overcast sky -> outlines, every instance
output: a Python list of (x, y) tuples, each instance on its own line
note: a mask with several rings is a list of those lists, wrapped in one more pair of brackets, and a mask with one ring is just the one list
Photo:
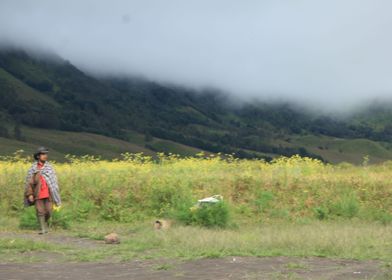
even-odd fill
[(44, 48), (52, 50), (82, 69), (99, 74), (109, 74), (142, 75), (154, 80), (172, 82), (194, 87), (212, 86), (225, 90), (236, 96), (251, 97), (292, 99), (316, 105), (321, 108), (349, 108), (365, 100), (377, 97), (385, 98), (392, 96), (392, 1), (388, 0), (236, 0), (118, 0), (114, 1), (92, 0), (68, 0), (64, 1), (46, 0), (0, 0), (0, 42), (8, 42), (25, 47)]

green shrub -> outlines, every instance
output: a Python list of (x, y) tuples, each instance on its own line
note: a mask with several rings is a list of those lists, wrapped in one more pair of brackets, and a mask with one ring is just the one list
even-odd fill
[(91, 201), (87, 200), (79, 200), (74, 203), (74, 206), (72, 210), (72, 218), (76, 221), (81, 222), (87, 220), (89, 215), (93, 211), (95, 206)]
[(255, 204), (259, 212), (262, 212), (266, 210), (264, 209), (268, 209), (271, 203), (274, 199), (274, 195), (272, 192), (266, 191), (261, 191), (263, 192), (259, 193), (255, 201)]
[(175, 188), (171, 188), (167, 187), (169, 188), (155, 188), (152, 192), (150, 196), (150, 209), (152, 210), (153, 214), (160, 217), (166, 214), (176, 201), (177, 199), (177, 194)]
[(119, 199), (113, 195), (109, 195), (106, 200), (103, 201), (101, 206), (100, 207), (100, 214), (101, 218), (107, 220), (120, 221), (121, 217), (122, 206)]
[(22, 229), (31, 229), (35, 230), (39, 228), (39, 227), (36, 216), (36, 211), (34, 206), (30, 206), (32, 207), (28, 207), (24, 208), (20, 214), (19, 223), (19, 227)]
[(206, 227), (216, 227), (223, 228), (228, 226), (229, 220), (229, 207), (225, 202), (221, 201), (222, 202), (207, 204), (203, 204), (199, 207), (195, 208), (189, 208), (185, 210), (181, 211), (177, 217), (178, 219), (186, 224), (190, 225), (194, 225)]
[(324, 220), (327, 219), (328, 215), (328, 209), (324, 207), (315, 207), (314, 210), (315, 217), (320, 220)]
[(87, 211), (86, 216), (93, 210), (93, 206), (97, 208), (99, 217), (104, 220), (122, 222), (132, 222), (138, 220), (142, 220), (145, 216), (144, 212), (137, 207), (132, 207), (132, 203), (129, 203), (127, 199), (121, 198), (114, 195), (109, 195), (102, 203), (99, 207), (93, 205), (90, 209), (87, 205), (85, 210)]
[(162, 180), (153, 183), (151, 190), (149, 191), (148, 202), (146, 206), (151, 210), (151, 214), (157, 217), (163, 217), (172, 215), (173, 212), (176, 212), (180, 209), (184, 209), (185, 205), (188, 206), (191, 200), (191, 194), (187, 186), (182, 184), (178, 182), (173, 182)]
[(330, 210), (331, 214), (338, 216), (340, 216), (346, 218), (351, 218), (356, 217), (360, 209), (360, 206), (356, 196), (353, 194), (347, 194), (349, 195), (344, 195), (338, 202), (332, 205)]
[(62, 209), (59, 211), (54, 211), (53, 210), (51, 219), (49, 221), (50, 226), (55, 228), (59, 228), (66, 229), (70, 228), (70, 224), (71, 216), (69, 212), (66, 210)]

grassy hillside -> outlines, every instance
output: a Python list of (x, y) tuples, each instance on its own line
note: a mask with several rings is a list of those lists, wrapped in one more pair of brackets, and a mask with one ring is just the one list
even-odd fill
[[(343, 161), (361, 163), (366, 155), (370, 155), (370, 162), (379, 162), (392, 157), (388, 143), (392, 143), (392, 112), (388, 107), (388, 103), (382, 103), (383, 109), (367, 108), (344, 119), (328, 116), (316, 115), (298, 106), (284, 103), (265, 103), (258, 101), (236, 105), (224, 94), (216, 90), (197, 91), (170, 84), (159, 84), (151, 81), (132, 78), (96, 78), (84, 73), (67, 61), (53, 55), (45, 57), (19, 50), (0, 50), (0, 120), (1, 154), (9, 154), (18, 149), (44, 144), (55, 149), (61, 155), (69, 153), (101, 155), (106, 158), (112, 158), (125, 151), (152, 153), (160, 151), (191, 155), (203, 150), (213, 153), (234, 153), (241, 158), (262, 158), (269, 160), (279, 155), (288, 156), (296, 154), (335, 163)], [(23, 126), (24, 141), (17, 141), (13, 131), (16, 125)]]
[(42, 93), (36, 90), (25, 84), (18, 79), (11, 75), (11, 74), (0, 68), (0, 82), (2, 90), (5, 92), (6, 90), (12, 92), (16, 98), (19, 98), (24, 101), (30, 101), (34, 100), (42, 102), (47, 103), (53, 106), (60, 106), (53, 99)]
[(296, 145), (303, 145), (310, 151), (321, 156), (329, 162), (334, 163), (338, 163), (343, 161), (351, 163), (359, 164), (363, 162), (368, 155), (369, 163), (378, 163), (383, 161), (392, 159), (392, 146), (390, 143), (382, 142), (378, 142), (366, 139), (345, 139), (333, 137), (307, 135), (309, 136), (295, 136), (291, 138), (291, 144)]
[(51, 154), (51, 158), (57, 161), (65, 161), (64, 155), (68, 154), (81, 156), (82, 155), (90, 155), (99, 156), (104, 159), (120, 158), (120, 155), (127, 152), (132, 153), (142, 153), (146, 155), (154, 156), (158, 151), (183, 155), (194, 155), (202, 150), (163, 139), (154, 138), (150, 141), (146, 142), (144, 136), (136, 132), (129, 131), (130, 141), (127, 141), (96, 134), (81, 132), (70, 132), (26, 127), (22, 127), (23, 141), (19, 141), (15, 139), (0, 137), (0, 155), (5, 156), (9, 156), (18, 150), (24, 150), (24, 155), (31, 155), (38, 147), (42, 145), (50, 148)]

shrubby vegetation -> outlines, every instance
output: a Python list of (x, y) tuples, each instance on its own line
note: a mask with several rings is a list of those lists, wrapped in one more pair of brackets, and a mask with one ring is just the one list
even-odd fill
[[(224, 227), (231, 224), (254, 223), (261, 224), (275, 221), (302, 222), (313, 220), (350, 220), (377, 221), (384, 224), (392, 222), (392, 200), (391, 177), (392, 165), (389, 161), (379, 165), (354, 166), (349, 164), (334, 165), (326, 164), (318, 160), (296, 156), (289, 158), (281, 158), (268, 162), (261, 160), (240, 160), (229, 155), (221, 156), (206, 156), (202, 153), (195, 157), (181, 158), (175, 155), (167, 155), (159, 154), (159, 160), (155, 161), (141, 154), (125, 154), (121, 160), (105, 161), (88, 157), (69, 157), (70, 163), (55, 163), (64, 204), (61, 212), (64, 216), (57, 219), (60, 226), (92, 220), (128, 222), (159, 218), (170, 218), (186, 224)], [(7, 158), (0, 162), (1, 173), (0, 178), (1, 197), (0, 208), (5, 215), (19, 217), (25, 210), (22, 204), (22, 195), (25, 176), (30, 163), (20, 158), (13, 159)], [(222, 194), (224, 203), (214, 207), (193, 212), (189, 209), (197, 200), (215, 194)]]

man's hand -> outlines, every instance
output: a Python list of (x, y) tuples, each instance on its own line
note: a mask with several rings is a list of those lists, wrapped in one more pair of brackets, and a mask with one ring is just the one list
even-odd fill
[(61, 211), (60, 210), (62, 206), (60, 205), (53, 205), (53, 207), (52, 207), (55, 212)]
[(34, 196), (32, 195), (31, 194), (28, 198), (29, 201), (32, 202), (34, 201)]

